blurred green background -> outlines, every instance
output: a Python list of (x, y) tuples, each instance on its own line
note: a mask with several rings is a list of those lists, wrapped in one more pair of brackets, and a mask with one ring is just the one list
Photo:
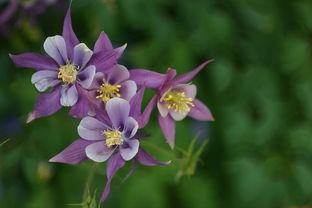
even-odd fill
[[(151, 122), (144, 130), (152, 134), (142, 145), (159, 160), (174, 160), (168, 167), (149, 167), (139, 166), (133, 175), (120, 186), (120, 182), (130, 168), (130, 164), (117, 173), (113, 181), (111, 195), (101, 207), (148, 208), (212, 208), (216, 207), (261, 208), (281, 207), (288, 208), (312, 206), (312, 61), (311, 57), (312, 29), (312, 1), (308, 0), (172, 0), (74, 0), (72, 4), (73, 25), (79, 39), (91, 48), (101, 31), (106, 31), (115, 46), (129, 44), (120, 62), (130, 68), (146, 68), (164, 73), (170, 67), (177, 69), (179, 74), (188, 72), (207, 59), (216, 58), (193, 81), (198, 87), (198, 97), (211, 108), (216, 122), (197, 122), (188, 118), (177, 124), (176, 150), (171, 152), (162, 135), (154, 112)], [(38, 93), (29, 80), (35, 70), (15, 68), (7, 53), (43, 52), (43, 42), (47, 36), (60, 34), (66, 9), (52, 5), (37, 18), (35, 25), (24, 18), (19, 21), (19, 27), (12, 27), (9, 34), (0, 38), (0, 142), (11, 139), (0, 147), (0, 208), (59, 208), (83, 201), (87, 183), (92, 194), (97, 189), (97, 199), (101, 193), (106, 180), (105, 165), (86, 162), (80, 165), (50, 164), (46, 161), (79, 137), (76, 130), (79, 120), (67, 116), (68, 109), (63, 109), (55, 115), (25, 124), (26, 116), (32, 109)], [(187, 150), (193, 139), (198, 136), (194, 152), (207, 141), (193, 176), (196, 155), (184, 155), (179, 149)], [(150, 90), (145, 97), (145, 105), (152, 94)], [(187, 174), (176, 181), (177, 173)]]

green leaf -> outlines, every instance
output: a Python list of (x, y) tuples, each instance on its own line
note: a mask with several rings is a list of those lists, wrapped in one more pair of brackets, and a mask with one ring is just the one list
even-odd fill
[(91, 195), (89, 187), (87, 189), (87, 196), (86, 196), (84, 201), (80, 203), (72, 204), (67, 204), (67, 206), (78, 206), (84, 208), (100, 208), (100, 204), (97, 204), (96, 196), (97, 192), (97, 191), (96, 189), (91, 197)]
[(182, 176), (186, 175), (187, 176), (193, 176), (196, 170), (197, 164), (200, 160), (200, 156), (202, 153), (204, 149), (204, 148), (208, 141), (206, 140), (200, 145), (198, 149), (195, 148), (195, 146), (197, 139), (193, 139), (190, 144), (187, 150), (184, 150), (180, 148), (179, 150), (182, 154), (182, 158), (178, 160), (180, 166), (178, 171), (176, 175), (176, 181), (179, 181)]

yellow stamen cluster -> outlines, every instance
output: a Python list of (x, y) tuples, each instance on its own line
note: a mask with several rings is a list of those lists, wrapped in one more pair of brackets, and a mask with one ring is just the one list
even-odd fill
[(58, 78), (59, 78), (60, 80), (61, 78), (64, 83), (68, 83), (72, 84), (76, 81), (77, 77), (77, 67), (73, 66), (75, 65), (68, 64), (66, 65), (64, 65), (59, 68)]
[(119, 92), (121, 87), (121, 85), (112, 85), (104, 83), (103, 83), (99, 89), (96, 91), (100, 94), (95, 98), (101, 98), (104, 103), (108, 102), (111, 98), (118, 97), (120, 97), (121, 96)]
[(195, 107), (193, 106), (195, 106), (192, 101), (194, 100), (191, 98), (185, 98), (185, 93), (183, 92), (179, 92), (172, 90), (165, 95), (165, 96), (163, 100), (165, 102), (168, 109), (174, 109), (175, 112), (179, 112), (181, 114), (185, 114), (191, 110), (189, 106)]
[(113, 131), (107, 130), (105, 130), (101, 133), (106, 136), (106, 144), (108, 148), (109, 146), (109, 148), (115, 145), (119, 145), (123, 144), (123, 141), (121, 132), (117, 130)]

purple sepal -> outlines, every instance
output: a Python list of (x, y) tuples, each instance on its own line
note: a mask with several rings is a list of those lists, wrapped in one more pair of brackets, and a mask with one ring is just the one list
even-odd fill
[(188, 82), (199, 72), (209, 63), (213, 61), (215, 59), (210, 59), (212, 60), (209, 60), (203, 63), (192, 71), (184, 74), (175, 78), (173, 81), (177, 83), (186, 83)]
[(112, 179), (114, 175), (118, 170), (119, 169), (125, 165), (125, 161), (122, 158), (119, 152), (111, 156), (108, 162), (107, 167), (106, 173), (107, 175), (107, 184), (106, 182), (105, 188), (100, 200), (101, 203), (106, 200), (110, 192), (110, 186)]
[(157, 102), (159, 98), (156, 94), (151, 100), (145, 109), (141, 116), (141, 117), (138, 122), (139, 124), (139, 128), (142, 128), (146, 126), (149, 120), (150, 116), (151, 113)]
[(151, 134), (143, 132), (138, 132), (132, 137), (138, 139), (149, 137), (151, 136)]
[(90, 141), (82, 139), (77, 139), (71, 144), (61, 152), (49, 160), (49, 162), (54, 162), (70, 164), (78, 164), (85, 160), (88, 160), (87, 155), (86, 157), (85, 149), (88, 145), (92, 143), (92, 141)]
[(208, 121), (214, 121), (214, 118), (211, 112), (207, 106), (202, 103), (202, 102), (197, 99), (194, 99), (193, 102), (195, 106), (196, 107), (192, 107), (190, 112), (188, 113), (188, 117), (189, 116), (197, 120)]
[(129, 70), (130, 74), (130, 78), (128, 79), (135, 81), (138, 86), (140, 87), (144, 86), (147, 88), (155, 89), (160, 87), (163, 83), (164, 80), (166, 76), (165, 74), (162, 74), (155, 72), (143, 69), (131, 69), (133, 70)]
[(71, 11), (70, 6), (67, 11), (67, 13), (64, 20), (63, 30), (62, 35), (65, 41), (68, 55), (70, 59), (73, 59), (73, 50), (75, 46), (79, 44), (79, 41), (74, 32), (72, 27), (71, 16)]
[(132, 166), (130, 170), (123, 180), (122, 180), (120, 184), (124, 183), (134, 172), (137, 166), (137, 161), (135, 160), (133, 160)]
[(37, 53), (22, 53), (24, 54), (15, 55), (11, 55), (10, 53), (10, 58), (11, 58), (17, 67), (32, 68), (38, 70), (52, 70), (56, 71), (58, 68), (58, 66), (56, 62), (51, 58), (47, 56), (42, 55)]
[(175, 138), (175, 120), (170, 117), (172, 116), (169, 115), (165, 117), (162, 117), (159, 113), (158, 116), (158, 121), (162, 131), (167, 141), (167, 142), (172, 149), (174, 148)]
[(142, 164), (148, 166), (165, 165), (167, 165), (171, 163), (171, 161), (163, 162), (159, 161), (153, 157), (141, 148), (139, 148), (139, 150), (136, 156), (136, 159)]
[(118, 60), (122, 54), (126, 47), (126, 44), (118, 48), (110, 50), (104, 50), (94, 53), (89, 62), (88, 65), (95, 65), (96, 67), (97, 72), (101, 72), (106, 73), (113, 69), (113, 68), (117, 63)]
[[(14, 1), (10, 1), (9, 5), (1, 11), (0, 18), (0, 26), (1, 26), (7, 22), (14, 14), (18, 8), (18, 3)], [(0, 2), (3, 3), (3, 2), (4, 1)]]
[(60, 90), (61, 86), (59, 86), (49, 91), (51, 92), (45, 92), (40, 94), (37, 100), (34, 108), (32, 112), (30, 113), (26, 122), (28, 123), (32, 121), (37, 118), (50, 115), (56, 112), (62, 107), (60, 103)]
[(104, 50), (112, 50), (113, 48), (112, 44), (110, 40), (105, 32), (101, 32), (101, 33), (94, 46), (94, 53)]
[(145, 89), (143, 86), (131, 99), (129, 103), (130, 103), (130, 111), (129, 115), (133, 117), (136, 121), (139, 121), (141, 117), (141, 105), (144, 94)]

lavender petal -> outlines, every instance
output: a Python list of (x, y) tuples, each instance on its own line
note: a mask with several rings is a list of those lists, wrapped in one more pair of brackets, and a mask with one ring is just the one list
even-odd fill
[(51, 87), (53, 87), (62, 82), (60, 81), (62, 80), (57, 79), (57, 74), (59, 74), (55, 71), (47, 70), (41, 70), (43, 71), (39, 71), (33, 74), (31, 79), (32, 85), (33, 83), (38, 90), (38, 91), (42, 92), (46, 90)]
[(75, 85), (73, 85), (69, 87), (65, 86), (63, 86), (61, 92), (61, 97), (60, 102), (62, 106), (71, 106), (75, 105), (78, 99), (78, 93)]
[(102, 135), (102, 131), (108, 129), (108, 126), (96, 119), (88, 116), (82, 119), (78, 127), (78, 133), (81, 138), (88, 140), (103, 140), (106, 138), (104, 137), (106, 136)]
[(86, 68), (79, 72), (78, 72), (77, 76), (79, 80), (79, 84), (84, 88), (86, 89), (89, 88), (92, 83), (93, 80), (96, 72), (96, 70), (95, 66), (92, 65), (87, 67)]
[(128, 102), (128, 101), (125, 100), (120, 98), (111, 98), (106, 104), (106, 110), (110, 119), (112, 123), (114, 128), (117, 129), (121, 127), (123, 128), (125, 124), (127, 118), (128, 118), (130, 110), (130, 106)]
[(137, 154), (139, 147), (139, 141), (136, 139), (130, 139), (126, 141), (125, 140), (124, 144), (119, 147), (120, 151), (120, 154), (123, 159), (127, 161), (132, 159)]
[(84, 68), (91, 58), (93, 53), (84, 43), (81, 43), (77, 45), (74, 47), (74, 49), (73, 64), (80, 67), (82, 69)]
[(124, 132), (124, 133), (127, 138), (131, 138), (135, 135), (137, 131), (139, 126), (138, 127), (138, 122), (132, 117), (128, 117), (125, 124), (125, 128), (123, 132)]
[(45, 40), (45, 41), (43, 46), (46, 53), (51, 57), (61, 66), (66, 64), (68, 60), (67, 54), (65, 41), (63, 37), (58, 35), (55, 36), (49, 37)]
[(120, 92), (119, 92), (122, 98), (129, 101), (136, 93), (137, 89), (137, 86), (135, 82), (131, 80), (128, 80), (124, 82), (121, 85)]
[(196, 95), (197, 91), (197, 89), (196, 85), (192, 84), (181, 84), (177, 85), (172, 89), (180, 92), (184, 92), (185, 93), (185, 97), (188, 98), (194, 99)]
[(103, 83), (104, 78), (104, 74), (101, 72), (96, 72), (95, 74), (92, 82), (88, 89), (93, 90), (97, 90)]
[[(184, 84), (180, 84), (175, 87), (174, 90), (184, 92), (186, 98), (192, 98), (190, 99), (194, 100), (197, 90), (195, 85)], [(178, 121), (182, 120), (187, 116), (188, 112), (181, 113), (172, 109), (169, 112), (171, 116), (174, 120)], [(188, 106), (192, 109), (194, 107), (190, 106)]]
[(89, 159), (94, 161), (97, 162), (103, 162), (107, 160), (113, 153), (115, 149), (116, 148), (108, 148), (105, 143), (105, 141), (99, 141), (101, 142), (96, 142), (91, 144), (87, 146), (85, 150), (86, 154)]
[(129, 79), (130, 75), (128, 70), (125, 66), (117, 64), (115, 66), (109, 74), (108, 73), (107, 80), (108, 82), (113, 85), (119, 84)]
[(158, 101), (157, 103), (157, 107), (159, 112), (162, 117), (166, 117), (168, 115), (169, 111), (169, 109), (167, 108), (165, 103), (163, 102)]

